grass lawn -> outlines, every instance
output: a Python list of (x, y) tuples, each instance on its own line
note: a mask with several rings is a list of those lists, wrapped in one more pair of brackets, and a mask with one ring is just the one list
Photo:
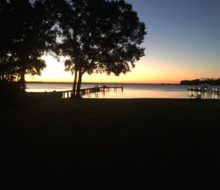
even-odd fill
[(219, 151), (220, 125), (220, 101), (216, 100), (141, 99), (137, 100), (94, 100), (90, 99), (74, 100), (65, 100), (49, 99), (40, 101), (33, 99), (23, 104), (2, 109), (0, 113), (0, 122), (1, 152), (0, 161), (2, 174), (0, 188), (7, 189), (20, 186), (24, 189), (144, 189), (152, 187), (156, 189), (215, 189), (218, 184), (220, 155)]

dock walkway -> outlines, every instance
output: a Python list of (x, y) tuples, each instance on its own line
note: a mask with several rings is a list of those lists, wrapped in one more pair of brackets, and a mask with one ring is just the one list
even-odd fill
[[(104, 91), (112, 89), (116, 90), (119, 89), (123, 91), (124, 87), (121, 85), (97, 85), (94, 87), (81, 89), (80, 92), (80, 94), (81, 96), (93, 93), (103, 92)], [(61, 97), (64, 98), (71, 98), (73, 93), (73, 91), (71, 90), (67, 90), (69, 91), (61, 91), (56, 93), (61, 93)]]
[(220, 95), (220, 89), (208, 86), (201, 86), (199, 87), (189, 87), (188, 90), (189, 91), (193, 93), (193, 92), (201, 94), (202, 93), (207, 93), (216, 95)]
[[(80, 92), (80, 94), (81, 96), (93, 93), (104, 92), (107, 90), (112, 90), (110, 89), (118, 90), (118, 89), (122, 91), (123, 91), (124, 88), (123, 85), (97, 85), (94, 87), (81, 89)], [(61, 91), (45, 92), (29, 92), (29, 94), (41, 94), (47, 96), (51, 97), (50, 96), (62, 98), (71, 98), (73, 94), (73, 90), (64, 90), (66, 91)]]

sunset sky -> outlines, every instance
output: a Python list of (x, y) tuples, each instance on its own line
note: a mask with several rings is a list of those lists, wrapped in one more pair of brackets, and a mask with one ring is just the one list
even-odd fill
[[(184, 79), (207, 78), (213, 77), (216, 78), (220, 78), (220, 0), (126, 0), (133, 5), (134, 10), (138, 12), (139, 17), (141, 21), (145, 22), (148, 34), (145, 37), (143, 45), (146, 48), (144, 57), (136, 64), (136, 68), (126, 75), (122, 74), (118, 77), (112, 75), (108, 76), (103, 74), (84, 75), (83, 82), (109, 82), (142, 83), (178, 83)], [(47, 68), (43, 71), (41, 76), (32, 77), (28, 76), (25, 78), (29, 81), (72, 82), (73, 78), (70, 73), (64, 71), (64, 66), (62, 62), (58, 62), (55, 58), (48, 56), (44, 56), (47, 63)]]

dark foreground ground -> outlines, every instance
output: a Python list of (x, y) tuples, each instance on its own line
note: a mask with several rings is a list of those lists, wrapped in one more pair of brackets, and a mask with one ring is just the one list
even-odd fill
[(128, 189), (219, 189), (219, 169), (220, 155), (219, 151), (220, 101), (202, 100), (198, 101), (194, 100), (49, 100), (43, 101), (33, 100), (15, 107), (2, 108), (0, 114), (0, 131), (1, 151), (0, 155), (1, 177), (0, 189), (17, 189), (21, 187), (26, 189)]

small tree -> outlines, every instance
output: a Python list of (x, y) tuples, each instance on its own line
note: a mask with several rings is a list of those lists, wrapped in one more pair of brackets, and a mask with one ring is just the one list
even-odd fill
[(80, 90), (83, 74), (86, 72), (90, 74), (94, 72), (107, 72), (108, 74), (113, 73), (116, 75), (130, 71), (130, 68), (135, 66), (134, 63), (144, 55), (144, 49), (139, 46), (144, 41), (145, 29), (145, 23), (140, 22), (136, 12), (132, 10), (132, 6), (123, 0), (116, 1), (98, 0), (71, 0), (66, 2), (66, 8), (61, 13), (59, 18), (60, 22), (60, 27), (62, 30), (62, 42), (60, 45), (61, 54), (70, 58), (65, 62), (66, 70), (72, 71), (75, 75), (73, 85), (73, 90), (74, 96), (76, 90), (76, 96), (80, 96)]

